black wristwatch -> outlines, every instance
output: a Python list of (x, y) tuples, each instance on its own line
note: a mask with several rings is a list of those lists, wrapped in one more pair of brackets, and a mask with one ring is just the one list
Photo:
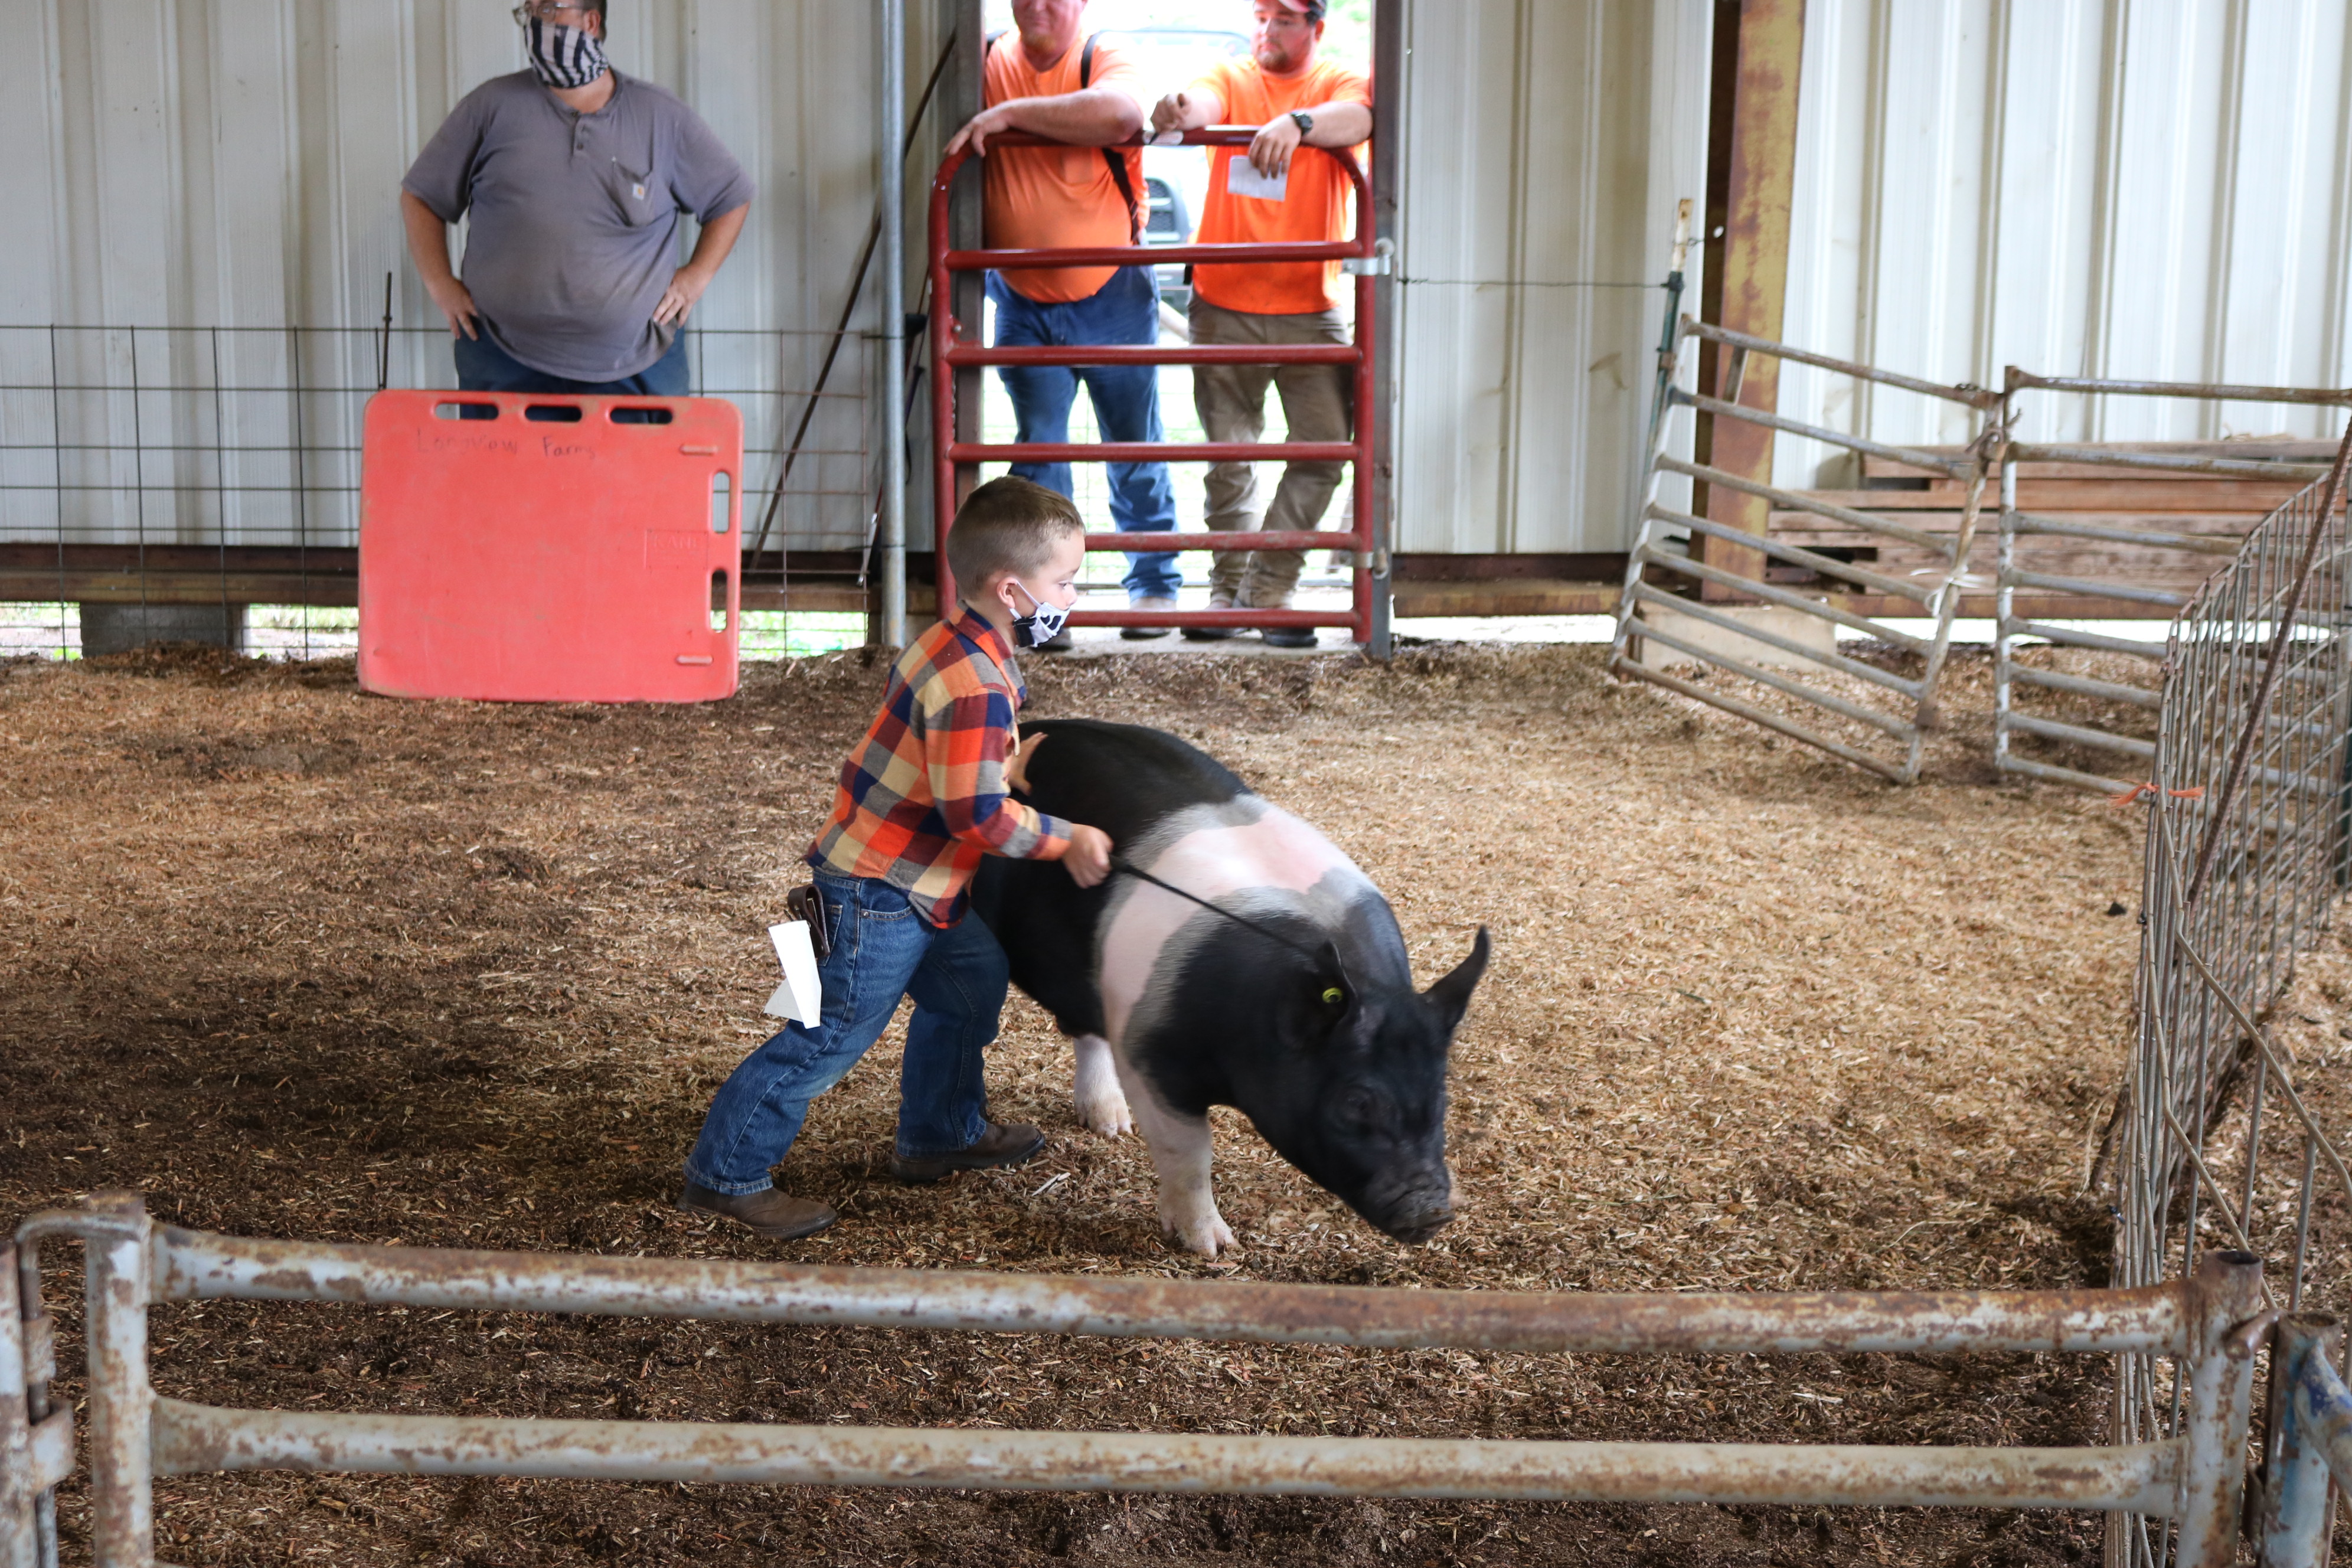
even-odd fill
[(1293, 110), (1288, 116), (1297, 127), (1303, 138), (1311, 133), (1314, 124), (1313, 115), (1304, 110)]

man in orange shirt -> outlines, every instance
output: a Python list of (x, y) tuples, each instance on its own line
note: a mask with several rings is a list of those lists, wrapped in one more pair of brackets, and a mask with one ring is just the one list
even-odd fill
[[(1252, 57), (1221, 63), (1184, 90), (1161, 99), (1150, 116), (1153, 134), (1219, 124), (1259, 124), (1245, 160), (1259, 176), (1285, 183), (1258, 195), (1232, 189), (1234, 149), (1217, 150), (1198, 237), (1200, 243), (1297, 243), (1336, 240), (1349, 234), (1351, 184), (1331, 157), (1295, 157), (1300, 144), (1332, 150), (1360, 148), (1372, 134), (1370, 82), (1365, 75), (1316, 56), (1324, 32), (1325, 0), (1255, 0)], [(1264, 345), (1349, 342), (1338, 308), (1338, 262), (1201, 266), (1195, 268), (1191, 320), (1193, 342)], [(1195, 403), (1208, 440), (1261, 441), (1268, 384), (1279, 390), (1291, 441), (1342, 441), (1351, 434), (1351, 383), (1344, 365), (1200, 366), (1194, 372)], [(1212, 580), (1212, 606), (1286, 606), (1302, 566), (1300, 552), (1217, 552)], [(1339, 462), (1288, 462), (1263, 526), (1284, 531), (1316, 530), (1342, 476)], [(1260, 525), (1253, 465), (1213, 464), (1207, 478), (1207, 527), (1255, 531)], [(1265, 642), (1277, 647), (1313, 647), (1310, 628), (1276, 628), (1262, 632)], [(1204, 640), (1232, 637), (1229, 629), (1187, 628), (1186, 637)]]
[[(982, 199), (986, 246), (992, 247), (1137, 246), (1141, 235), (1140, 149), (1113, 149), (1136, 138), (1145, 120), (1137, 70), (1111, 43), (1079, 35), (1087, 0), (1013, 0), (1013, 30), (992, 42), (985, 58), (985, 107), (948, 144), (950, 154), (967, 143), (986, 161)], [(1160, 325), (1157, 284), (1149, 264), (991, 272), (986, 288), (996, 310), (996, 345), (1154, 344)], [(1014, 408), (1019, 442), (1065, 442), (1077, 387), (1087, 387), (1105, 441), (1161, 441), (1156, 366), (1061, 368), (1003, 366), (999, 372)], [(1107, 464), (1113, 520), (1120, 531), (1173, 531), (1178, 527), (1167, 466), (1154, 462)], [(1172, 554), (1131, 554), (1124, 584), (1134, 608), (1173, 609), (1180, 579)], [(1073, 486), (1067, 463), (1015, 463), (1011, 473), (1069, 496)], [(1066, 148), (989, 148), (989, 137), (1019, 131), (1074, 144)], [(1129, 627), (1130, 640), (1164, 637), (1166, 630)], [(1066, 631), (1044, 647), (1068, 647)]]

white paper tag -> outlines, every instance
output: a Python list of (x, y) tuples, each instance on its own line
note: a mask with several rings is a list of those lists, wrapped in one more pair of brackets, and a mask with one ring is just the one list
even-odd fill
[(1165, 147), (1181, 145), (1184, 133), (1181, 130), (1170, 130), (1147, 138), (1147, 145)]
[(1227, 186), (1229, 194), (1234, 196), (1281, 202), (1286, 199), (1287, 173), (1270, 178), (1263, 175), (1244, 158), (1237, 154), (1227, 163)]
[(770, 926), (769, 931), (784, 977), (763, 1008), (765, 1014), (789, 1018), (806, 1026), (814, 1026), (820, 1019), (822, 1002), (821, 982), (809, 926), (805, 921), (794, 921)]

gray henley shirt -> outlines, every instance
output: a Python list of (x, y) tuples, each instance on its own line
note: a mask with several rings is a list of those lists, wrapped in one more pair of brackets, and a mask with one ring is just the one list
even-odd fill
[(682, 211), (706, 224), (750, 202), (753, 184), (707, 124), (679, 99), (661, 88), (614, 71), (614, 96), (593, 115), (573, 112), (526, 70), (484, 81), (456, 106), (406, 174), (402, 186), (448, 224), (471, 210), (461, 275), (492, 341), (520, 363), (551, 375), (594, 384), (625, 379), (647, 369), (669, 348), (676, 328), (655, 326), (651, 316), (677, 266), (676, 237)]

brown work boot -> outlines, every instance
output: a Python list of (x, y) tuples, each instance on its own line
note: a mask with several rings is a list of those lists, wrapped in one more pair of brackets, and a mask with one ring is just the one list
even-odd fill
[(954, 1172), (1013, 1166), (1025, 1163), (1041, 1152), (1045, 1140), (1041, 1130), (1033, 1124), (998, 1124), (990, 1121), (982, 1135), (965, 1149), (947, 1154), (919, 1159), (893, 1157), (890, 1173), (899, 1181), (920, 1185), (937, 1182)]
[(772, 1188), (746, 1194), (724, 1194), (688, 1182), (677, 1203), (679, 1209), (690, 1214), (728, 1218), (741, 1224), (763, 1237), (781, 1240), (803, 1238), (830, 1227), (838, 1217), (833, 1210), (819, 1203), (785, 1194)]

